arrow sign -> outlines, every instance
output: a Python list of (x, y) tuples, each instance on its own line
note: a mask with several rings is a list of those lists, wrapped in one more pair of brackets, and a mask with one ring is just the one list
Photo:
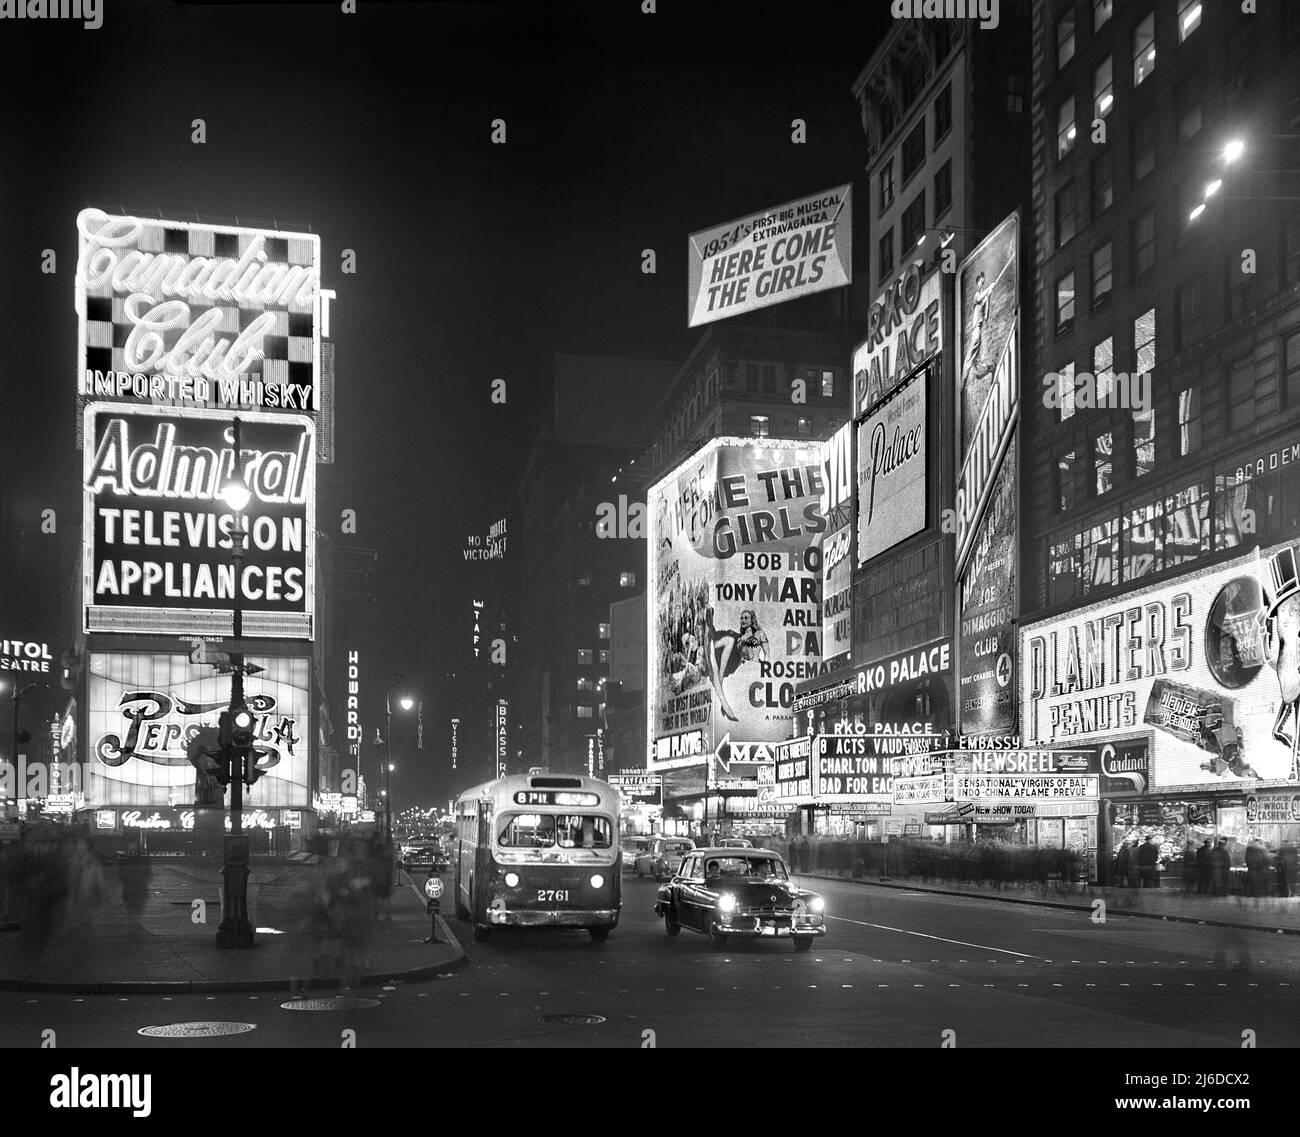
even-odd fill
[(714, 756), (722, 770), (729, 772), (731, 757), (730, 733), (726, 732), (715, 748)]

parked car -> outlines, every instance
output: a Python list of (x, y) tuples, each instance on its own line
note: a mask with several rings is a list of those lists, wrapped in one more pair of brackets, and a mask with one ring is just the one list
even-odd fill
[(793, 884), (781, 857), (774, 852), (719, 847), (694, 850), (686, 855), (677, 876), (659, 888), (654, 912), (663, 918), (668, 936), (677, 936), (683, 927), (708, 935), (714, 946), (724, 946), (729, 938), (789, 938), (797, 951), (807, 951), (815, 938), (826, 934), (825, 903), (820, 895)]
[(440, 843), (436, 842), (422, 842), (402, 846), (400, 853), (402, 867), (408, 871), (433, 869), (440, 872), (449, 868), (449, 861)]
[(622, 870), (626, 872), (636, 870), (636, 861), (641, 854), (646, 851), (651, 841), (649, 837), (630, 836), (623, 838), (621, 848), (621, 860)]
[(695, 848), (694, 842), (688, 838), (657, 836), (651, 839), (647, 847), (636, 859), (635, 866), (638, 876), (650, 875), (657, 880), (665, 880), (676, 874), (683, 856)]

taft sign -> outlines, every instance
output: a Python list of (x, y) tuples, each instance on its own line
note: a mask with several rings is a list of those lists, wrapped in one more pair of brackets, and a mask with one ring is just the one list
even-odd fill
[[(230, 633), (235, 596), (240, 598), (247, 635), (310, 639), (314, 631), (315, 457), (313, 422), (302, 416), (259, 414), (242, 422), (241, 455), (235, 458), (230, 417), (220, 412), (90, 404), (85, 413), (83, 542), (84, 626), (85, 632)], [(237, 539), (237, 518), (217, 495), (238, 466), (252, 495), (244, 517), (246, 555), (238, 573), (231, 553)]]
[(320, 239), (318, 235), (108, 215), (97, 209), (85, 209), (77, 217), (79, 244), (75, 301), (79, 322), (78, 390), (84, 398), (306, 411), (318, 411), (322, 318), (320, 278)]
[(851, 184), (846, 184), (690, 234), (688, 245), (688, 321), (693, 327), (845, 285), (852, 281), (852, 229)]

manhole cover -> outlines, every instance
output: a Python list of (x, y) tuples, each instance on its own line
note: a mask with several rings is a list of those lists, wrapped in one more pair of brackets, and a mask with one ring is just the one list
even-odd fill
[(380, 1001), (375, 999), (346, 997), (310, 998), (299, 999), (280, 1004), (281, 1009), (296, 1011), (326, 1011), (349, 1010), (380, 1006)]
[(143, 1036), (161, 1038), (207, 1038), (242, 1034), (256, 1030), (256, 1024), (232, 1022), (207, 1022), (176, 1023), (142, 1028), (137, 1033)]
[(541, 1020), (548, 1023), (563, 1024), (595, 1025), (607, 1021), (603, 1016), (592, 1014), (570, 1014), (558, 1013), (543, 1015)]

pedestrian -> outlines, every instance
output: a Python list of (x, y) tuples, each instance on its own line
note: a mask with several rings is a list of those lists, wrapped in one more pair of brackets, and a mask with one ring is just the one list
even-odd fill
[(148, 895), (152, 872), (150, 863), (145, 857), (121, 863), (118, 869), (121, 888), (122, 905), (129, 915), (137, 919), (142, 915)]
[(1268, 894), (1268, 877), (1271, 866), (1271, 857), (1259, 838), (1253, 838), (1249, 843), (1246, 852), (1247, 884), (1249, 894), (1253, 897), (1262, 897)]
[(788, 860), (791, 871), (795, 872), (799, 872), (798, 847), (794, 839), (790, 839), (788, 851)]
[(812, 848), (807, 836), (804, 836), (799, 843), (799, 859), (802, 872), (810, 872), (813, 868)]
[(1129, 842), (1123, 841), (1117, 853), (1115, 859), (1115, 883), (1121, 887), (1128, 887), (1131, 866), (1132, 850)]
[(1227, 896), (1229, 878), (1231, 867), (1231, 855), (1227, 847), (1226, 839), (1221, 838), (1212, 851), (1212, 894), (1216, 896)]
[(1160, 851), (1152, 836), (1148, 835), (1142, 845), (1136, 850), (1135, 859), (1142, 888), (1154, 888), (1159, 886), (1158, 870)]
[(1182, 860), (1182, 884), (1184, 893), (1190, 893), (1197, 884), (1197, 851), (1193, 841), (1189, 839), (1186, 844)]
[(1196, 853), (1197, 892), (1201, 895), (1209, 895), (1212, 891), (1214, 864), (1214, 855), (1211, 841), (1207, 838), (1203, 842), (1202, 846)]
[(1296, 878), (1297, 858), (1297, 850), (1294, 844), (1288, 841), (1283, 843), (1276, 858), (1276, 869), (1278, 881), (1278, 896), (1289, 898), (1292, 894), (1292, 885)]

